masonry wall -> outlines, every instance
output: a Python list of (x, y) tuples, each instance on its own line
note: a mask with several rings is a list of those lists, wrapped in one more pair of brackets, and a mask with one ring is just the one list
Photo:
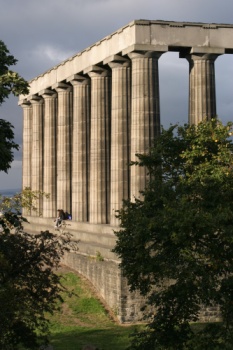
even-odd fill
[[(72, 235), (71, 252), (65, 254), (63, 260), (63, 264), (73, 269), (84, 276), (92, 283), (98, 294), (102, 297), (106, 304), (114, 312), (120, 323), (132, 323), (141, 321), (143, 316), (141, 308), (144, 303), (142, 298), (139, 293), (130, 293), (126, 280), (122, 275), (119, 265), (120, 262), (115, 255), (111, 251), (115, 243), (115, 237), (113, 230), (118, 228), (105, 225), (94, 225), (77, 223), (68, 220), (64, 229)], [(25, 223), (24, 228), (26, 232), (30, 232), (34, 234), (47, 229), (51, 232), (58, 233), (54, 229), (54, 223), (52, 218), (28, 217), (29, 223)]]
[(99, 295), (104, 299), (106, 303), (111, 309), (121, 323), (133, 323), (141, 321), (143, 316), (141, 309), (143, 302), (143, 298), (137, 293), (130, 293), (128, 288), (126, 279), (122, 277), (121, 271), (117, 262), (104, 260), (100, 261), (98, 257), (94, 256), (86, 256), (76, 253), (70, 253), (65, 255), (64, 262), (65, 264), (77, 271), (84, 276), (92, 283)]

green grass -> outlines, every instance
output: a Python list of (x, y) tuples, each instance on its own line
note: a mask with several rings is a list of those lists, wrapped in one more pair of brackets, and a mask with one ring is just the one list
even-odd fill
[(84, 345), (88, 344), (92, 344), (96, 346), (101, 350), (125, 350), (130, 343), (129, 335), (140, 326), (127, 326), (119, 325), (104, 307), (100, 300), (96, 296), (95, 292), (89, 283), (74, 272), (66, 272), (62, 274), (62, 284), (67, 288), (67, 292), (62, 294), (64, 301), (60, 306), (60, 311), (50, 316), (51, 326), (51, 337), (50, 342), (53, 346), (55, 350), (81, 350)]

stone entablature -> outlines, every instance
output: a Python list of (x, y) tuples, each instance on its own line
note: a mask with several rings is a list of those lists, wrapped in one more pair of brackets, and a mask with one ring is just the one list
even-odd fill
[[(191, 53), (200, 53), (207, 52), (219, 54), (229, 53), (233, 53), (233, 43), (232, 39), (233, 29), (233, 25), (229, 24), (212, 24), (204, 23), (182, 22), (163, 21), (135, 20), (120, 29), (66, 60), (30, 81), (30, 95), (47, 88), (59, 82), (64, 81), (71, 75), (75, 73), (83, 73), (87, 67), (98, 64), (102, 64), (107, 57), (114, 55), (120, 55), (124, 56), (133, 51), (158, 51), (162, 52), (171, 51), (185, 51)], [(21, 95), (20, 100), (26, 97)]]

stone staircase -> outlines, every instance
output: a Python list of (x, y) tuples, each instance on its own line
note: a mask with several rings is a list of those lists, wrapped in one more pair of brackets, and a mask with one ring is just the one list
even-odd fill
[(115, 245), (116, 237), (113, 230), (117, 230), (117, 228), (109, 225), (103, 224), (95, 224), (74, 222), (71, 220), (67, 220), (63, 221), (63, 224), (59, 231), (55, 230), (54, 223), (54, 218), (44, 218), (32, 216), (27, 217), (29, 223), (25, 223), (24, 226), (25, 231), (29, 233), (37, 233), (48, 230), (52, 233), (58, 233), (63, 231), (68, 232), (72, 235), (72, 240), (74, 243), (78, 243), (78, 253), (84, 255), (92, 257), (100, 256), (106, 259), (118, 261), (116, 255), (111, 251)]

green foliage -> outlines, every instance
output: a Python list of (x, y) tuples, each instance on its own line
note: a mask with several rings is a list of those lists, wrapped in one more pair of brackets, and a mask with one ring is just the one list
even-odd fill
[(16, 97), (20, 94), (27, 94), (28, 92), (28, 84), (23, 78), (19, 76), (19, 74), (10, 70), (10, 66), (14, 65), (18, 62), (17, 61), (9, 52), (9, 51), (3, 41), (0, 40), (0, 105), (4, 102), (6, 98), (8, 98), (11, 93), (13, 93)]
[[(20, 94), (24, 94), (28, 93), (28, 83), (21, 77), (17, 73), (10, 70), (10, 66), (14, 65), (18, 62), (13, 56), (9, 54), (9, 51), (4, 43), (0, 39), (0, 105), (8, 98), (11, 93), (16, 96)], [(0, 162), (0, 171), (7, 172), (10, 167), (10, 165), (14, 158), (13, 153), (14, 150), (18, 150), (18, 145), (14, 141), (14, 137), (13, 126), (8, 122), (3, 119), (0, 119), (0, 155), (1, 153)]]
[(34, 235), (29, 234), (24, 231), (23, 224), (26, 220), (19, 212), (20, 203), (23, 203), (24, 196), (16, 195), (14, 199), (1, 198), (0, 207), (0, 319), (0, 350), (18, 350), (22, 344), (27, 349), (37, 349), (41, 343), (46, 343), (49, 332), (49, 323), (47, 317), (47, 313), (53, 313), (57, 306), (57, 301), (61, 300), (60, 293), (63, 289), (59, 277), (55, 272), (65, 251), (69, 250), (70, 239), (68, 235), (55, 235), (47, 231)]
[[(121, 259), (121, 267), (128, 280), (131, 290), (138, 289), (147, 298), (151, 311), (148, 315), (149, 321), (148, 331), (135, 335), (131, 349), (212, 349), (233, 349), (232, 333), (233, 329), (233, 214), (232, 206), (233, 190), (233, 146), (229, 137), (232, 133), (232, 122), (224, 126), (219, 120), (202, 121), (198, 126), (186, 126), (182, 127), (172, 126), (167, 130), (162, 130), (161, 136), (157, 138), (149, 154), (137, 155), (139, 159), (134, 165), (147, 167), (150, 179), (143, 195), (145, 200), (126, 201), (118, 214), (121, 222), (121, 229), (116, 233), (117, 241), (114, 251)], [(212, 306), (219, 305), (222, 316), (222, 323), (211, 325), (196, 333), (189, 324), (198, 320), (201, 305)]]
[(13, 149), (18, 150), (19, 146), (14, 142), (14, 135), (13, 128), (12, 124), (2, 119), (0, 119), (0, 151), (1, 155), (0, 160), (0, 171), (2, 171), (7, 172), (14, 158)]
[(96, 253), (96, 260), (99, 261), (104, 261), (104, 257), (102, 255), (98, 250)]
[(30, 187), (25, 187), (21, 192), (17, 193), (13, 196), (12, 197), (2, 196), (0, 193), (0, 210), (4, 212), (5, 213), (11, 213), (13, 209), (15, 211), (13, 212), (20, 214), (20, 213), (23, 207), (27, 211), (36, 212), (40, 215), (41, 215), (36, 206), (38, 202), (42, 197), (49, 198), (49, 194), (46, 193), (42, 191), (32, 191)]

